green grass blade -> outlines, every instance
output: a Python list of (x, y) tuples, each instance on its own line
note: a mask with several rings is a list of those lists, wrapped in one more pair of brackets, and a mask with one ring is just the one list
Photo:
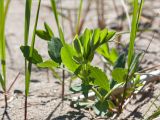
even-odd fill
[[(5, 4), (4, 0), (0, 0), (0, 58), (1, 62), (2, 70), (3, 79), (2, 79), (1, 80), (1, 85), (4, 91), (6, 91), (6, 48), (5, 33), (5, 24), (6, 16), (8, 11), (10, 0), (7, 0), (6, 3), (6, 7)], [(2, 77), (1, 75), (1, 79)]]
[(29, 31), (30, 22), (31, 10), (32, 0), (26, 0), (25, 13), (25, 21), (24, 34), (24, 44), (25, 46), (28, 45), (28, 41)]
[(139, 20), (142, 9), (142, 6), (143, 2), (142, 1), (144, 0), (141, 0), (140, 6), (139, 8), (138, 0), (134, 0), (134, 7), (132, 21), (131, 29), (130, 38), (129, 48), (128, 55), (128, 68), (130, 68), (130, 67), (134, 53), (135, 52), (134, 49), (134, 45), (136, 37), (136, 36), (138, 25)]
[[(26, 2), (25, 6), (26, 4), (25, 9), (25, 16), (24, 20), (25, 18), (24, 32), (24, 45), (27, 46), (28, 44), (29, 31), (30, 23), (31, 9), (32, 4), (32, 0), (26, 0)], [(28, 84), (27, 79), (27, 61), (25, 58), (25, 87), (27, 87), (27, 82)]]
[(31, 44), (31, 48), (29, 56), (31, 58), (28, 64), (28, 67), (26, 75), (26, 86), (25, 93), (27, 97), (29, 93), (30, 80), (31, 76), (32, 61), (33, 52), (35, 43), (36, 32), (37, 26), (39, 15), (40, 8), (41, 0), (39, 0), (37, 12), (36, 17), (36, 19), (33, 32), (32, 40)]
[(83, 0), (80, 0), (80, 2), (78, 14), (78, 19), (76, 27), (76, 34), (78, 34), (79, 30), (80, 21), (82, 10)]
[(0, 83), (3, 90), (5, 89), (4, 86), (4, 81), (0, 72)]
[(59, 22), (58, 15), (58, 13), (55, 0), (50, 0), (51, 2), (52, 10), (54, 14), (56, 22), (58, 29), (60, 38), (63, 45), (65, 45), (65, 41), (63, 32)]
[(56, 6), (56, 4), (55, 0), (51, 0), (52, 10), (54, 14), (55, 18), (58, 28), (59, 30), (59, 26), (60, 24), (59, 23), (58, 14)]
[(4, 1), (1, 0), (0, 3), (0, 57), (2, 60), (2, 50), (3, 36), (2, 29), (3, 25), (3, 21), (4, 15), (3, 16), (4, 10)]
[(154, 113), (150, 116), (145, 120), (152, 120), (158, 117), (159, 115), (160, 117), (160, 108), (154, 112)]
[(5, 15), (5, 19), (8, 11), (8, 10), (10, 2), (10, 0), (7, 0), (5, 8), (5, 14), (4, 12)]
[(138, 30), (138, 25), (142, 11), (143, 6), (144, 2), (144, 0), (141, 0), (139, 7), (139, 9), (137, 21), (137, 28)]

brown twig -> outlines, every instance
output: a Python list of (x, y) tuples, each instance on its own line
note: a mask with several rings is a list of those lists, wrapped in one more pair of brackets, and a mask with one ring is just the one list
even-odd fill
[(20, 72), (19, 72), (12, 83), (11, 84), (7, 92), (8, 94), (15, 83), (18, 78), (20, 74)]
[(149, 70), (159, 67), (160, 67), (160, 65), (157, 65), (153, 66), (149, 68), (144, 69), (140, 71), (138, 71), (138, 73), (142, 73)]

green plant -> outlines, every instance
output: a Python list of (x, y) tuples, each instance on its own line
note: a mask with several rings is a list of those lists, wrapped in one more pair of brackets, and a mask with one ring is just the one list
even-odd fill
[(34, 49), (36, 33), (37, 24), (38, 22), (39, 12), (40, 8), (41, 0), (39, 0), (38, 5), (36, 17), (34, 28), (32, 36), (32, 39), (31, 46), (28, 46), (28, 42), (29, 30), (30, 20), (31, 8), (32, 0), (26, 0), (26, 4), (25, 17), (25, 27), (24, 42), (24, 46), (21, 46), (20, 48), (25, 58), (25, 110), (24, 119), (26, 120), (27, 118), (27, 100), (29, 93), (30, 82), (31, 76), (32, 63), (36, 64), (41, 62), (43, 61), (41, 57), (38, 53), (36, 49)]
[[(97, 48), (102, 45), (104, 44), (112, 38), (115, 33), (114, 31), (108, 31), (108, 29), (101, 30), (99, 29), (92, 30), (86, 29), (84, 33), (80, 36), (76, 35), (73, 41), (73, 45), (72, 46), (66, 43), (62, 46), (59, 39), (52, 36), (52, 40), (48, 42), (48, 48), (49, 54), (52, 59), (52, 61), (45, 62), (41, 63), (38, 64), (39, 67), (57, 67), (58, 62), (64, 64), (68, 69), (71, 73), (82, 79), (82, 90), (83, 94), (87, 97), (88, 93), (91, 89), (96, 93), (99, 98), (101, 102), (104, 102), (104, 99), (106, 99), (112, 90), (110, 90), (109, 81), (107, 77), (103, 71), (97, 67), (93, 67), (91, 64), (91, 60), (92, 61)], [(105, 96), (102, 96), (96, 88), (98, 86), (102, 89), (109, 93)], [(60, 43), (56, 45), (58, 46), (52, 46), (56, 44), (54, 43)], [(59, 57), (56, 57), (57, 54), (58, 54)], [(62, 59), (57, 59), (57, 58), (61, 58)], [(49, 63), (53, 63), (52, 65)], [(49, 46), (52, 45), (51, 47)], [(58, 53), (56, 54), (53, 53)]]
[[(141, 54), (140, 52), (140, 54), (136, 54), (135, 52), (134, 45), (136, 37), (137, 29), (138, 29), (138, 25), (141, 13), (144, 0), (141, 0), (139, 5), (138, 0), (135, 0), (134, 3), (133, 15), (132, 20), (131, 31), (130, 36), (130, 40), (128, 54), (127, 67), (128, 65), (128, 71), (126, 79), (124, 88), (123, 99), (125, 98), (126, 90), (128, 82), (133, 76), (136, 71), (137, 71), (139, 63), (139, 58)], [(124, 100), (122, 100), (121, 107), (122, 107)]]
[[(30, 20), (31, 10), (32, 0), (26, 0), (25, 9), (25, 19), (24, 34), (24, 46), (27, 46), (28, 44), (29, 31), (30, 25)], [(27, 61), (25, 57), (25, 88), (27, 88)], [(25, 106), (24, 117), (26, 120), (27, 116), (27, 95), (25, 95), (25, 103), (24, 108)]]
[(160, 115), (160, 108), (159, 108), (150, 116), (145, 120), (152, 120), (156, 118)]
[[(64, 39), (64, 35), (60, 26), (55, 2), (54, 0), (51, 0), (53, 12), (54, 12), (56, 22), (58, 27), (59, 33), (60, 38), (54, 36), (54, 34), (46, 23), (44, 25), (46, 30), (37, 30), (37, 35), (43, 39), (48, 40), (48, 52), (52, 60), (48, 60), (45, 62), (37, 64), (40, 67), (46, 67), (51, 68), (58, 67), (64, 69), (60, 65), (64, 65), (70, 73), (71, 73), (82, 80), (82, 83), (80, 87), (80, 90), (84, 95), (87, 101), (88, 97), (88, 93), (91, 91), (95, 92), (96, 98), (91, 106), (92, 106), (95, 111), (98, 115), (104, 115), (110, 113), (116, 112), (121, 113), (124, 102), (127, 98), (131, 96), (134, 91), (139, 85), (139, 75), (135, 74), (138, 70), (139, 60), (141, 53), (135, 55), (134, 48), (134, 44), (136, 36), (137, 27), (142, 7), (142, 1), (138, 8), (138, 0), (134, 1), (134, 11), (132, 21), (132, 29), (130, 37), (130, 41), (129, 50), (119, 55), (115, 48), (110, 49), (109, 45), (109, 41), (111, 41), (116, 32), (106, 29), (101, 30), (99, 29), (90, 30), (86, 28), (83, 34), (75, 36), (72, 45), (66, 43)], [(96, 52), (104, 57), (108, 64), (112, 67), (110, 69), (111, 79), (110, 81), (106, 74), (106, 73), (102, 71), (99, 67), (95, 67), (92, 63), (94, 56)], [(116, 89), (122, 87), (122, 92), (116, 96), (111, 95)], [(129, 87), (128, 84), (132, 84)]]
[(0, 73), (0, 82), (2, 89), (4, 93), (5, 103), (5, 109), (4, 114), (8, 113), (7, 112), (7, 106), (8, 108), (7, 99), (7, 90), (6, 86), (7, 82), (6, 73), (6, 46), (5, 31), (5, 27), (6, 17), (10, 0), (7, 0), (6, 3), (6, 5), (4, 1), (5, 0), (1, 0), (0, 3), (0, 56), (2, 71)]

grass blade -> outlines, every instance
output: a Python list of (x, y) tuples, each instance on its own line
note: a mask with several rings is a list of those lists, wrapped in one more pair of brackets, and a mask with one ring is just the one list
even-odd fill
[(152, 120), (156, 118), (160, 115), (160, 107), (159, 109), (155, 111), (152, 115), (147, 118), (146, 120)]
[(6, 82), (7, 84), (6, 75), (6, 46), (5, 31), (5, 26), (6, 16), (7, 14), (10, 1), (11, 0), (7, 0), (6, 3), (6, 7), (5, 4), (4, 0), (0, 0), (0, 58), (2, 69), (2, 76), (0, 73), (0, 81), (2, 88), (4, 92), (4, 96), (5, 108), (3, 116), (4, 115), (7, 113), (8, 104), (7, 101), (7, 93)]
[(130, 68), (130, 67), (134, 53), (135, 49), (134, 51), (134, 45), (136, 37), (136, 35), (138, 27), (139, 19), (140, 21), (140, 16), (141, 14), (144, 1), (145, 0), (141, 0), (140, 2), (140, 6), (138, 3), (138, 0), (134, 0), (134, 7), (133, 14), (132, 23), (130, 37), (130, 41), (128, 55), (128, 68)]
[(5, 89), (4, 86), (4, 81), (0, 72), (0, 83), (2, 87), (3, 91)]
[(63, 32), (59, 22), (57, 9), (55, 0), (50, 0), (51, 2), (52, 10), (54, 14), (56, 22), (58, 28), (59, 36), (63, 45), (65, 45), (65, 41)]
[(28, 45), (29, 29), (30, 23), (31, 10), (32, 0), (26, 0), (25, 13), (25, 20), (24, 33), (24, 44), (25, 46)]
[(78, 35), (80, 22), (82, 10), (83, 0), (80, 1), (80, 2), (78, 14), (78, 19), (76, 27), (76, 35), (77, 33)]
[(137, 19), (138, 7), (138, 0), (134, 0), (134, 7), (132, 21), (131, 29), (130, 38), (129, 48), (128, 55), (128, 69), (130, 67), (132, 60), (134, 52), (134, 44), (136, 36), (137, 28), (137, 21), (138, 23)]
[(5, 24), (6, 16), (7, 14), (10, 1), (11, 0), (7, 0), (6, 5), (5, 7), (4, 2), (4, 0), (0, 0), (0, 57), (2, 68), (3, 82), (2, 87), (5, 92), (6, 90), (6, 48), (5, 33)]
[(36, 17), (36, 19), (33, 32), (32, 40), (31, 44), (31, 48), (29, 56), (31, 58), (28, 64), (27, 74), (26, 79), (26, 88), (25, 93), (27, 97), (29, 93), (29, 87), (30, 83), (29, 85), (30, 81), (31, 73), (32, 63), (32, 59), (34, 47), (35, 43), (36, 31), (38, 20), (40, 8), (41, 0), (39, 0), (37, 12)]
[(6, 88), (5, 89), (6, 85), (6, 52), (5, 37), (5, 16), (4, 12), (5, 12), (4, 4), (4, 0), (0, 0), (0, 55), (2, 70), (2, 72), (4, 84), (2, 85), (5, 85), (1, 87), (4, 88), (4, 92)]
[[(25, 61), (26, 68), (25, 71), (26, 69), (25, 74), (25, 108), (24, 119), (27, 120), (27, 103), (28, 99), (27, 101), (28, 97), (30, 84), (31, 73), (32, 65), (32, 60), (34, 49), (35, 42), (36, 32), (38, 21), (40, 8), (41, 2), (41, 0), (39, 0), (38, 4), (38, 8), (37, 10), (35, 23), (33, 32), (32, 36), (31, 49), (29, 55), (30, 59), (28, 63), (28, 68), (27, 66), (27, 62)], [(27, 36), (29, 29), (30, 28), (26, 26), (26, 35), (27, 35), (26, 38), (27, 38), (28, 38), (28, 34)], [(30, 20), (31, 19), (26, 18), (27, 20), (26, 19), (26, 24), (28, 19), (28, 23)], [(29, 10), (31, 7), (32, 6), (28, 7), (28, 12)], [(27, 9), (26, 11), (26, 17), (27, 15)], [(31, 4), (32, 3), (28, 4), (31, 5)], [(30, 14), (29, 12), (28, 14)], [(27, 5), (26, 6), (27, 8)], [(26, 40), (28, 41), (27, 39)]]

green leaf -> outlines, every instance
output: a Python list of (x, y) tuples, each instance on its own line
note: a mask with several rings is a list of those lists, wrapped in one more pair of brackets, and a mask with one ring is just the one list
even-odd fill
[(78, 55), (80, 54), (81, 55), (83, 50), (81, 49), (83, 49), (82, 46), (82, 45), (78, 37), (78, 35), (76, 35), (73, 42), (74, 49), (75, 49)]
[(88, 98), (88, 94), (92, 87), (93, 86), (89, 85), (89, 83), (85, 81), (83, 81), (83, 83), (81, 85), (83, 95), (87, 98)]
[(73, 59), (77, 64), (82, 64), (82, 59), (84, 58), (80, 57), (73, 56), (72, 60)]
[(57, 38), (53, 37), (51, 41), (48, 42), (48, 52), (51, 58), (51, 59), (60, 64), (61, 64), (62, 60), (61, 61), (61, 56), (60, 51), (61, 53), (62, 44), (59, 38)]
[(55, 0), (49, 0), (51, 1), (52, 9), (52, 10), (54, 14), (57, 25), (58, 27), (59, 25), (58, 12), (57, 11), (56, 4)]
[(135, 50), (134, 49), (134, 45), (136, 37), (137, 30), (138, 26), (139, 18), (142, 10), (142, 6), (143, 2), (142, 1), (144, 0), (141, 0), (140, 6), (140, 10), (139, 7), (138, 0), (134, 0), (134, 7), (133, 12), (132, 23), (130, 36), (130, 40), (128, 54), (128, 68), (130, 68), (131, 64), (134, 54)]
[(108, 36), (107, 34), (106, 41), (105, 42), (109, 41), (115, 34), (117, 32), (113, 31), (108, 31)]
[(83, 4), (83, 0), (80, 0), (80, 2), (78, 10), (78, 17), (76, 27), (76, 34), (80, 33), (79, 32), (80, 22), (81, 18), (81, 14), (83, 9), (82, 10)]
[(61, 77), (59, 75), (54, 69), (55, 67), (59, 67), (59, 64), (55, 62), (52, 60), (47, 60), (47, 61), (40, 63), (37, 64), (38, 67), (43, 68), (49, 68), (52, 72), (53, 76), (61, 81)]
[(127, 70), (122, 68), (117, 68), (113, 70), (112, 73), (112, 78), (118, 82), (118, 83), (125, 82), (126, 77), (127, 73)]
[(52, 60), (48, 60), (41, 63), (38, 63), (37, 66), (41, 68), (51, 68), (58, 67), (60, 65)]
[[(36, 49), (33, 49), (32, 61), (31, 62), (35, 64), (43, 62), (42, 56), (40, 55)], [(25, 58), (29, 61), (32, 59), (29, 57), (29, 56), (31, 48), (32, 47), (26, 46), (21, 46), (20, 48)]]
[[(28, 52), (26, 48), (27, 48), (26, 44), (23, 48), (22, 46), (20, 47), (25, 49), (23, 49), (21, 49), (21, 50), (23, 54), (23, 50), (24, 50), (24, 55), (28, 55), (29, 56), (24, 56), (27, 57), (28, 57), (29, 60), (27, 70), (26, 68), (25, 74), (26, 72), (25, 77), (25, 96), (28, 96), (29, 92), (30, 84), (31, 72), (32, 68), (32, 64), (33, 62), (37, 63), (38, 62), (42, 62), (42, 58), (34, 48), (36, 35), (36, 31), (38, 22), (39, 14), (41, 2), (41, 0), (38, 1), (38, 5), (37, 9), (35, 22), (32, 36), (31, 47), (28, 47)], [(26, 63), (25, 66), (27, 65)], [(26, 52), (28, 53), (25, 53)], [(28, 54), (29, 52), (29, 55)]]
[(84, 49), (84, 55), (85, 59), (90, 53), (88, 52), (91, 50), (90, 46), (91, 32), (89, 29), (85, 29), (85, 31), (82, 38), (82, 45)]
[(54, 35), (51, 28), (49, 26), (46, 22), (44, 24), (46, 32), (49, 34), (49, 35), (51, 39)]
[(65, 43), (66, 45), (63, 32), (61, 27), (59, 23), (58, 14), (55, 0), (49, 0), (51, 1), (52, 11), (53, 11), (56, 22), (58, 29), (60, 39), (64, 47)]
[(102, 71), (102, 70), (96, 67), (90, 66), (89, 69), (89, 76), (90, 80), (94, 81), (92, 83), (92, 84), (97, 85), (102, 88), (108, 91), (110, 90), (109, 80), (108, 79), (105, 73), (103, 72)]
[(50, 41), (52, 37), (49, 35), (49, 33), (43, 30), (36, 30), (36, 34), (42, 39), (45, 40)]
[(25, 7), (25, 21), (24, 34), (24, 44), (25, 46), (28, 45), (29, 29), (30, 27), (30, 20), (31, 12), (32, 0), (26, 0)]
[(104, 41), (106, 38), (108, 34), (108, 29), (103, 29), (100, 34), (100, 41), (101, 43), (104, 42)]
[[(158, 117), (159, 115), (160, 117), (160, 108), (154, 112), (151, 116), (150, 116), (145, 120), (153, 120), (153, 119)], [(157, 118), (157, 120), (158, 120), (158, 119)]]
[(7, 8), (3, 7), (5, 6), (5, 1), (4, 0), (0, 0), (0, 57), (1, 69), (3, 77), (4, 83), (5, 85), (6, 83), (6, 47), (5, 32), (5, 20), (6, 22), (5, 16), (5, 12)]
[(100, 53), (98, 54), (102, 55), (107, 58), (109, 57), (109, 48), (108, 44), (104, 44), (99, 47), (98, 48), (96, 51), (98, 52), (96, 53)]
[[(103, 29), (105, 30), (100, 31), (100, 37), (99, 42), (97, 42), (94, 46), (94, 50), (95, 50), (100, 46), (109, 41), (115, 34), (115, 32), (113, 31), (108, 31), (108, 29)], [(98, 33), (97, 32), (97, 34), (98, 34)]]
[(114, 64), (118, 58), (118, 54), (116, 49), (114, 48), (112, 48), (110, 52), (110, 55), (108, 59), (110, 61)]
[(93, 46), (94, 45), (96, 45), (100, 43), (99, 39), (100, 35), (100, 29), (98, 28), (99, 29), (95, 29), (93, 32), (92, 43), (93, 45), (92, 44), (92, 48)]
[(115, 66), (114, 64), (114, 68), (125, 68), (126, 58), (126, 53), (121, 53), (116, 61)]
[(0, 72), (0, 81), (2, 89), (5, 90), (5, 86), (4, 81)]
[(75, 86), (71, 86), (70, 91), (72, 91), (74, 93), (79, 93), (82, 89), (81, 85), (73, 85)]
[(109, 52), (108, 44), (104, 44), (98, 48), (97, 51), (100, 55), (101, 55), (107, 60), (109, 60), (107, 61), (113, 65), (116, 61), (118, 57), (118, 53), (117, 53), (116, 49), (112, 48)]
[(100, 102), (102, 101), (98, 101), (93, 107), (94, 112), (98, 115), (102, 116), (106, 115), (107, 111), (109, 106), (108, 107), (108, 102), (106, 101)]
[(135, 54), (133, 57), (132, 64), (131, 62), (130, 69), (130, 75), (134, 74), (138, 69), (139, 61), (139, 59), (142, 54), (143, 53), (138, 53), (140, 54)]
[(66, 44), (63, 48), (62, 46), (61, 52), (61, 56), (63, 64), (70, 70), (74, 73), (75, 71), (79, 66), (73, 59), (73, 56), (77, 55), (76, 54), (74, 50), (70, 45)]
[(111, 110), (115, 109), (116, 106), (115, 105), (111, 100), (107, 100), (108, 102), (109, 107)]

